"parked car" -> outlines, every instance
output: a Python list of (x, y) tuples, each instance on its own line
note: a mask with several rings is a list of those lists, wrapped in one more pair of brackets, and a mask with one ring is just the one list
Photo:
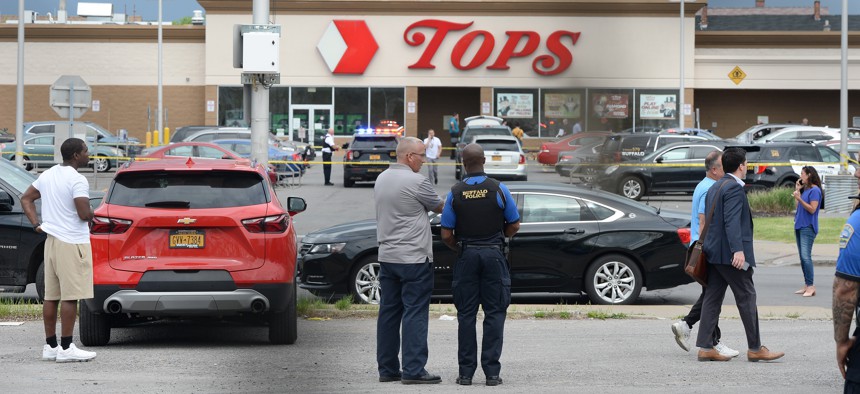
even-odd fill
[(544, 143), (541, 146), (537, 158), (539, 163), (549, 165), (555, 165), (558, 161), (560, 152), (565, 151), (572, 151), (584, 145), (589, 145), (602, 140), (611, 133), (605, 132), (582, 132), (565, 137), (557, 140)]
[[(54, 161), (55, 141), (54, 134), (38, 134), (25, 137), (24, 144), (24, 154), (23, 156), (25, 169), (29, 171), (37, 167), (50, 166), (58, 163)], [(107, 171), (117, 166), (119, 158), (125, 157), (125, 152), (118, 148), (111, 146), (102, 145), (94, 146), (91, 142), (87, 142), (90, 156), (90, 165), (94, 167), (96, 171), (101, 172)], [(15, 151), (7, 149), (2, 156), (11, 161), (15, 161)]]
[[(197, 131), (192, 133), (182, 140), (188, 142), (210, 142), (221, 139), (242, 139), (251, 140), (251, 130), (248, 128), (224, 127), (218, 127)], [(296, 145), (289, 141), (284, 141), (278, 140), (275, 136), (270, 133), (266, 133), (270, 146), (281, 149), (298, 150)]]
[(604, 171), (597, 176), (596, 182), (601, 189), (619, 194), (625, 197), (635, 200), (640, 200), (643, 196), (664, 193), (692, 193), (697, 185), (705, 175), (704, 160), (709, 153), (715, 150), (723, 151), (727, 145), (736, 143), (732, 142), (709, 140), (710, 141), (681, 142), (668, 145), (650, 154), (639, 160), (624, 162), (625, 166), (613, 165), (606, 167)]
[[(303, 175), (305, 171), (305, 165), (301, 164), (302, 160), (301, 153), (293, 150), (279, 149), (273, 147), (269, 147), (268, 156), (271, 163), (274, 167), (274, 171), (278, 174), (278, 179), (286, 177), (294, 177)], [(250, 158), (251, 154), (251, 141), (242, 139), (220, 139), (212, 141), (212, 143), (230, 151), (234, 152), (243, 158)], [(284, 162), (292, 162), (290, 163), (282, 163)]]
[(753, 143), (757, 140), (774, 132), (786, 127), (796, 126), (796, 124), (758, 124), (750, 127), (733, 138), (735, 140), (739, 143)]
[(252, 167), (239, 161), (223, 160), (166, 159), (151, 161), (139, 161), (119, 169), (102, 204), (95, 211), (90, 230), (93, 255), (94, 297), (80, 302), (80, 340), (87, 346), (107, 345), (112, 327), (162, 318), (209, 317), (268, 323), (270, 342), (292, 344), (296, 339), (296, 238), (292, 216), (304, 210), (307, 204), (301, 198), (289, 197), (285, 209), (266, 178), (264, 166)]
[(150, 148), (143, 151), (140, 159), (160, 159), (174, 157), (186, 157), (208, 159), (229, 159), (236, 160), (243, 157), (228, 149), (213, 143), (197, 142), (179, 142), (163, 146)]
[[(847, 141), (847, 148), (849, 157), (856, 162), (860, 161), (860, 139), (851, 139)], [(830, 140), (831, 141), (821, 142), (818, 144), (829, 147), (838, 153), (841, 149), (841, 140), (838, 141)]]
[(840, 130), (836, 128), (809, 126), (793, 126), (791, 127), (786, 127), (755, 140), (754, 143), (788, 142), (809, 141), (816, 142), (834, 140), (841, 140)]
[[(123, 138), (114, 134), (95, 123), (83, 121), (74, 121), (75, 127), (82, 128), (86, 135), (86, 141), (90, 143), (98, 142), (100, 144), (109, 145), (121, 149), (129, 155), (135, 155), (139, 154), (143, 146), (138, 139), (133, 137)], [(38, 121), (24, 123), (23, 128), (25, 136), (32, 135), (55, 134), (56, 126), (60, 125), (67, 129), (70, 121)]]
[(180, 127), (175, 130), (171, 133), (169, 142), (172, 144), (173, 143), (183, 142), (186, 138), (195, 133), (199, 131), (219, 128), (219, 126), (195, 125), (186, 126)]
[(344, 173), (344, 187), (352, 187), (357, 182), (375, 182), (380, 173), (387, 169), (392, 162), (397, 162), (396, 151), (399, 139), (399, 134), (385, 133), (376, 133), (368, 131), (356, 133), (351, 141), (345, 146), (346, 150), (344, 157), (343, 169)]
[(689, 135), (700, 136), (704, 137), (709, 140), (719, 140), (723, 139), (716, 135), (710, 130), (698, 128), (682, 128), (684, 129), (676, 128), (669, 128), (660, 131), (666, 133), (672, 133), (684, 135)]
[[(517, 138), (512, 136), (492, 135), (480, 135), (473, 137), (471, 142), (479, 145), (483, 148), (485, 158), (484, 171), (488, 176), (498, 179), (510, 179), (522, 181), (527, 181), (528, 177), (525, 153), (523, 151)], [(465, 167), (461, 167), (461, 173), (465, 173)]]
[(558, 162), (555, 167), (556, 172), (563, 177), (570, 177), (579, 179), (591, 183), (594, 177), (584, 177), (585, 173), (580, 167), (584, 165), (589, 165), (597, 162), (604, 140), (587, 145), (584, 145), (573, 151), (565, 151), (559, 153)]
[(458, 181), (462, 176), (461, 164), (462, 162), (462, 150), (475, 136), (484, 135), (490, 135), (513, 136), (511, 129), (509, 127), (502, 124), (504, 120), (498, 117), (482, 115), (465, 118), (466, 124), (460, 135), (456, 148), (455, 155), (455, 177)]
[[(23, 213), (21, 202), (21, 197), (30, 185), (36, 180), (36, 176), (7, 160), (0, 158), (0, 247), (0, 289), (4, 293), (19, 293), (24, 292), (28, 284), (34, 283), (38, 298), (42, 300), (44, 296), (44, 275), (43, 254), (46, 234), (35, 232), (30, 222)], [(100, 203), (103, 196), (102, 192), (90, 191), (90, 205), (94, 208)], [(37, 200), (36, 209), (40, 212), (41, 202)]]
[[(775, 142), (760, 145), (760, 152), (750, 152), (747, 157), (747, 162), (752, 163), (748, 168), (747, 178), (745, 180), (749, 189), (756, 189), (778, 187), (794, 187), (803, 166), (810, 162), (822, 178), (828, 175), (835, 175), (839, 173), (841, 160), (839, 154), (831, 148), (821, 145), (816, 145), (806, 142)], [(848, 172), (853, 173), (856, 167), (849, 164)], [(785, 163), (788, 165), (772, 165), (775, 163)], [(764, 163), (758, 166), (757, 163)]]
[[(520, 230), (510, 241), (511, 292), (586, 293), (592, 302), (600, 304), (629, 304), (635, 301), (644, 287), (652, 290), (677, 286), (693, 281), (683, 271), (686, 246), (689, 241), (690, 213), (659, 211), (653, 207), (605, 192), (561, 184), (515, 183), (507, 185), (517, 202), (521, 218)], [(357, 302), (378, 303), (380, 299), (378, 249), (375, 220), (365, 220), (340, 225), (310, 233), (302, 239), (299, 268), (299, 286), (321, 296), (351, 294)], [(433, 238), (434, 295), (451, 295), (451, 285), (457, 253), (443, 244), (440, 237), (440, 216), (432, 212), (431, 219)]]
[(0, 143), (8, 143), (13, 142), (17, 139), (14, 132), (10, 132), (5, 129), (0, 129)]

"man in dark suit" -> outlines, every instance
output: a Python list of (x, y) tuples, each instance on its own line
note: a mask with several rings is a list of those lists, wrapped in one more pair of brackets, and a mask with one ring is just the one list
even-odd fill
[(710, 188), (706, 197), (706, 213), (713, 207), (713, 214), (702, 246), (708, 262), (708, 286), (703, 303), (701, 323), (697, 339), (699, 361), (728, 361), (732, 358), (721, 354), (713, 347), (713, 333), (718, 321), (727, 286), (731, 287), (745, 330), (748, 343), (748, 360), (753, 362), (774, 360), (784, 356), (784, 352), (773, 352), (761, 345), (756, 300), (756, 292), (753, 281), (755, 262), (753, 247), (753, 225), (751, 212), (745, 192), (743, 179), (747, 172), (747, 164), (744, 150), (739, 148), (729, 148), (722, 154), (722, 164), (726, 174)]

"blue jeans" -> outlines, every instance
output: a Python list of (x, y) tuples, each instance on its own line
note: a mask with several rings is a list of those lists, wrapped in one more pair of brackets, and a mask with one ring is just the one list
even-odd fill
[[(391, 377), (401, 375), (398, 353), (402, 353), (402, 376), (407, 379), (420, 377), (426, 374), (425, 366), (428, 356), (428, 346), (427, 342), (430, 299), (433, 287), (433, 274), (432, 263), (410, 264), (401, 264), (380, 262), (381, 267), (379, 277), (381, 288), (381, 297), (377, 325), (377, 358), (379, 375)], [(402, 327), (402, 352), (401, 349), (401, 323)]]
[(814, 285), (814, 270), (811, 256), (811, 252), (816, 233), (811, 225), (799, 229), (795, 229), (795, 233), (799, 256), (801, 261), (801, 266), (803, 273), (806, 286), (810, 286)]

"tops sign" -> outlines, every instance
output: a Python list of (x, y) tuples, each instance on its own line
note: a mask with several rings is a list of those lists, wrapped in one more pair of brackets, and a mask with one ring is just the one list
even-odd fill
[[(501, 49), (495, 57), (491, 59), (498, 39), (487, 30), (468, 30), (475, 22), (459, 23), (429, 19), (413, 23), (404, 32), (404, 41), (410, 46), (419, 47), (427, 43), (420, 57), (415, 63), (408, 66), (409, 69), (435, 69), (434, 58), (445, 40), (457, 40), (449, 57), (452, 65), (459, 70), (472, 70), (484, 66), (490, 70), (509, 70), (508, 61), (517, 58), (531, 58), (531, 65), (534, 72), (540, 75), (549, 76), (560, 74), (571, 66), (573, 59), (571, 47), (577, 43), (581, 33), (561, 30), (550, 33), (544, 43), (545, 50), (538, 51), (543, 39), (539, 33), (532, 31), (507, 31)], [(379, 47), (364, 21), (336, 20), (332, 22), (318, 45), (318, 50), (334, 74), (363, 74)], [(477, 51), (471, 56), (466, 53), (473, 45), (477, 45)], [(455, 32), (464, 32), (459, 38), (454, 38)], [(424, 33), (430, 31), (429, 41)]]
[[(404, 33), (404, 40), (411, 46), (420, 46), (427, 40), (423, 32), (415, 32), (416, 29), (429, 28), (435, 31), (420, 58), (417, 62), (409, 66), (410, 69), (435, 69), (432, 61), (439, 48), (450, 32), (467, 30), (474, 22), (457, 23), (440, 20), (422, 20), (410, 25)], [(489, 59), (495, 47), (495, 38), (492, 33), (484, 30), (475, 30), (467, 33), (458, 39), (451, 54), (452, 65), (460, 70), (470, 70), (483, 66)], [(532, 61), (532, 69), (538, 74), (547, 76), (559, 74), (569, 68), (572, 63), (573, 57), (570, 49), (564, 44), (567, 40), (570, 46), (576, 45), (581, 33), (559, 30), (550, 34), (545, 43), (547, 53), (536, 56)], [(494, 70), (506, 70), (510, 68), (507, 63), (512, 58), (527, 57), (535, 53), (541, 41), (540, 35), (532, 31), (506, 31), (507, 38), (500, 52), (487, 69)], [(466, 52), (479, 36), (481, 43), (475, 55), (470, 59), (465, 59)], [(517, 51), (518, 44), (524, 40), (524, 46)]]

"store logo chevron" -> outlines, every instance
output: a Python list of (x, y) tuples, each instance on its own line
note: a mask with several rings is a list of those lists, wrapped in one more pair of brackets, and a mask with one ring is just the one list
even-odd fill
[(317, 48), (331, 72), (335, 74), (363, 74), (377, 51), (379, 47), (364, 20), (333, 20), (329, 25), (318, 44)]

